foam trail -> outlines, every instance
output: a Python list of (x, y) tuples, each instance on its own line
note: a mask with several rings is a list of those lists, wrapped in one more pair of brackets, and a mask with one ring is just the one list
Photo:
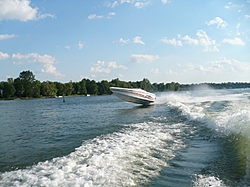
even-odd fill
[[(245, 176), (240, 183), (239, 186), (249, 186), (250, 172), (250, 105), (249, 94), (248, 92), (232, 91), (226, 91), (225, 90), (207, 94), (199, 92), (174, 93), (170, 93), (164, 94), (157, 98), (158, 102), (157, 104), (165, 104), (171, 107), (178, 109), (183, 115), (187, 117), (191, 120), (199, 120), (209, 128), (215, 132), (214, 136), (218, 136), (223, 137), (230, 138), (234, 137), (233, 142), (234, 149), (237, 150), (238, 154), (239, 160), (244, 167), (245, 164)], [(224, 182), (217, 177), (198, 174), (194, 183), (195, 186), (225, 186)]]
[(167, 167), (167, 162), (175, 157), (175, 151), (186, 146), (181, 139), (177, 139), (175, 134), (182, 133), (181, 129), (185, 129), (185, 124), (175, 124), (167, 126), (160, 123), (142, 123), (140, 124), (133, 124), (121, 131), (112, 134), (99, 137), (85, 142), (74, 152), (67, 156), (63, 157), (55, 158), (51, 161), (41, 162), (30, 168), (14, 171), (4, 173), (0, 175), (0, 186), (133, 186), (147, 183), (152, 177), (157, 176), (163, 167)]

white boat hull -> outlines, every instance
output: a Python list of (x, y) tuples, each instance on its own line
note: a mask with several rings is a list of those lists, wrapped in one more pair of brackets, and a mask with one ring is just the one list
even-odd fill
[(152, 104), (155, 100), (156, 97), (155, 94), (147, 92), (141, 89), (124, 88), (114, 87), (110, 87), (110, 89), (116, 96), (122, 100), (129, 102), (135, 103), (137, 104), (148, 105)]

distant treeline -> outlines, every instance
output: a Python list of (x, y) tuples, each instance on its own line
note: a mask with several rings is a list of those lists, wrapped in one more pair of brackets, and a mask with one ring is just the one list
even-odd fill
[(78, 82), (72, 82), (64, 83), (47, 81), (41, 82), (35, 79), (35, 75), (30, 71), (24, 71), (19, 74), (19, 77), (15, 79), (9, 77), (6, 82), (0, 82), (0, 98), (3, 99), (28, 98), (54, 97), (59, 96), (82, 95), (107, 95), (112, 94), (109, 88), (112, 87), (137, 88), (141, 88), (148, 91), (153, 92), (178, 91), (185, 90), (202, 89), (206, 89), (210, 88), (215, 89), (222, 89), (245, 88), (250, 88), (250, 83), (225, 83), (217, 84), (213, 83), (193, 84), (190, 85), (186, 84), (179, 84), (178, 82), (164, 83), (155, 83), (151, 84), (149, 80), (145, 78), (141, 81), (131, 82), (122, 81), (117, 78), (110, 81), (104, 80), (100, 82), (96, 82), (95, 80), (83, 79)]

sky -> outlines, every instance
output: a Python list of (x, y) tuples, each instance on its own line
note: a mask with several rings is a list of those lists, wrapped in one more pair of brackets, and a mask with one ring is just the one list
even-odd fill
[(151, 83), (159, 83), (178, 82), (182, 84), (203, 83), (242, 82), (250, 82), (250, 0), (192, 0), (188, 1), (180, 0), (56, 0), (0, 0), (0, 81), (5, 81), (9, 78), (17, 78), (22, 71), (32, 71), (36, 79), (41, 81), (56, 81), (64, 83), (71, 81), (76, 82), (80, 81), (84, 78), (97, 81), (117, 79), (128, 81), (139, 81), (146, 77)]

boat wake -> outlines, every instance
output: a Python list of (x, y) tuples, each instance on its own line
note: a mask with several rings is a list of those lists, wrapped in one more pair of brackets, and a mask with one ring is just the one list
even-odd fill
[[(236, 172), (243, 174), (238, 183), (232, 182), (237, 186), (250, 186), (250, 112), (250, 105), (249, 92), (243, 93), (238, 93), (234, 91), (223, 91), (219, 92), (211, 91), (208, 95), (206, 92), (198, 93), (166, 93), (157, 97), (156, 104), (161, 105), (163, 104), (176, 109), (189, 119), (201, 122), (213, 132), (213, 136), (217, 139), (226, 139), (231, 146), (231, 150), (235, 150), (235, 161), (240, 168), (233, 168), (239, 171)], [(210, 175), (198, 173), (195, 175), (194, 186), (227, 186), (228, 181), (226, 182), (223, 180), (229, 180), (219, 176), (224, 174)], [(228, 171), (223, 171), (227, 173)]]
[(167, 167), (167, 163), (175, 156), (174, 152), (186, 145), (175, 135), (183, 132), (179, 129), (185, 129), (185, 124), (177, 124), (167, 127), (162, 123), (139, 123), (126, 126), (122, 131), (107, 135), (98, 137), (94, 139), (85, 142), (73, 152), (67, 156), (56, 158), (50, 161), (43, 162), (26, 169), (8, 172), (4, 173), (0, 175), (0, 186), (133, 186), (147, 183), (152, 177), (157, 176), (163, 167)]

